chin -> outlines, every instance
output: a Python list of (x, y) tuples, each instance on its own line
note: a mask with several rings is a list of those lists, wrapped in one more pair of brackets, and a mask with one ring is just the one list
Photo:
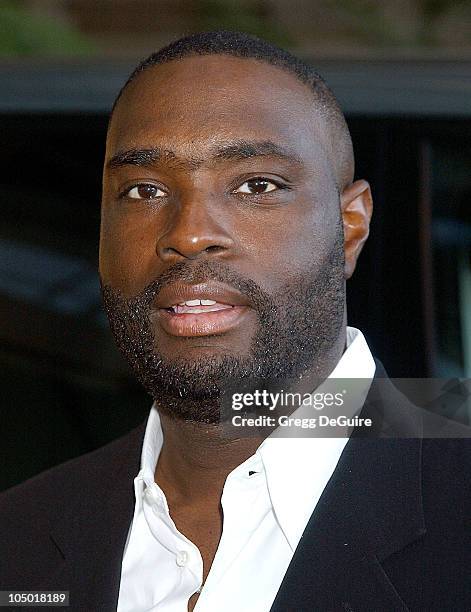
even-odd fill
[(185, 338), (183, 343), (179, 343), (177, 346), (173, 347), (166, 343), (159, 343), (154, 346), (155, 353), (160, 355), (163, 362), (173, 364), (178, 367), (179, 364), (187, 366), (189, 363), (196, 365), (200, 363), (204, 366), (209, 359), (213, 362), (232, 360), (238, 361), (246, 359), (250, 357), (250, 347), (244, 349), (233, 344), (222, 343), (220, 339), (214, 339), (213, 341), (209, 338)]

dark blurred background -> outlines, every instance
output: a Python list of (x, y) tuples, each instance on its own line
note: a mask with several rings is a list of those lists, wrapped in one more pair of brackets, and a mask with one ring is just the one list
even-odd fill
[(217, 28), (238, 29), (263, 36), (307, 59), (324, 75), (338, 96), (347, 117), (355, 147), (358, 177), (371, 181), (376, 206), (370, 237), (349, 287), (349, 323), (362, 329), (375, 355), (381, 359), (391, 377), (471, 377), (471, 0), (454, 0), (186, 0), (16, 0), (0, 4), (0, 124), (1, 128), (0, 309), (0, 363), (2, 400), (0, 407), (0, 488), (6, 488), (46, 468), (97, 447), (122, 434), (146, 418), (151, 402), (135, 383), (115, 348), (100, 303), (97, 269), (101, 169), (108, 112), (118, 90), (136, 62), (172, 39), (192, 32)]

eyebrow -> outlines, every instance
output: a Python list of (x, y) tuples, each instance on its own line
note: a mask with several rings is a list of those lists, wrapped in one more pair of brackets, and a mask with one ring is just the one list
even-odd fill
[(242, 160), (257, 157), (270, 157), (279, 158), (288, 161), (298, 163), (302, 163), (301, 159), (289, 150), (271, 141), (254, 142), (246, 141), (237, 141), (236, 143), (224, 145), (218, 148), (214, 156), (215, 159), (236, 160)]
[[(135, 148), (120, 151), (111, 158), (107, 164), (108, 168), (113, 169), (129, 165), (143, 167), (148, 167), (158, 163), (164, 163), (168, 165), (180, 165), (183, 160), (177, 157), (173, 151), (159, 147), (137, 149)], [(187, 164), (193, 160), (185, 160)]]
[(159, 147), (145, 148), (140, 149), (136, 148), (120, 151), (107, 162), (107, 167), (113, 169), (130, 165), (144, 167), (150, 167), (159, 163), (184, 169), (195, 169), (207, 163), (221, 160), (236, 161), (260, 157), (266, 157), (277, 158), (295, 164), (301, 165), (302, 161), (297, 155), (285, 148), (271, 141), (254, 142), (241, 140), (218, 146), (208, 159), (186, 158), (178, 157), (172, 150)]

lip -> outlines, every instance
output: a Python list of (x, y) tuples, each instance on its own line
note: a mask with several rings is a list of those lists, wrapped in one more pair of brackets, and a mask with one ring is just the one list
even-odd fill
[[(248, 298), (238, 291), (225, 284), (213, 281), (209, 281), (192, 285), (180, 283), (175, 283), (167, 286), (160, 291), (154, 302), (154, 313), (163, 330), (172, 336), (185, 337), (197, 337), (223, 334), (240, 325), (247, 316), (251, 310)], [(210, 311), (197, 314), (191, 313), (176, 313), (168, 310), (173, 306), (182, 302), (198, 298), (203, 299), (210, 299), (230, 307), (216, 311)]]
[(246, 296), (230, 286), (214, 281), (206, 281), (206, 282), (190, 285), (176, 282), (163, 288), (157, 296), (154, 302), (154, 306), (161, 309), (168, 308), (185, 301), (198, 298), (215, 300), (217, 302), (234, 306), (250, 306), (249, 302)]
[(170, 336), (191, 337), (208, 336), (225, 333), (239, 325), (247, 315), (250, 309), (245, 306), (234, 306), (228, 309), (219, 311), (197, 314), (175, 314), (165, 309), (157, 309), (156, 315), (161, 326)]

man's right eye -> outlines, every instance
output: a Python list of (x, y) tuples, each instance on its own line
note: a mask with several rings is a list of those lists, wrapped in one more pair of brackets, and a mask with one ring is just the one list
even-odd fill
[(163, 190), (156, 186), (152, 184), (139, 184), (130, 188), (123, 193), (122, 195), (132, 199), (151, 200), (163, 197), (167, 194)]

